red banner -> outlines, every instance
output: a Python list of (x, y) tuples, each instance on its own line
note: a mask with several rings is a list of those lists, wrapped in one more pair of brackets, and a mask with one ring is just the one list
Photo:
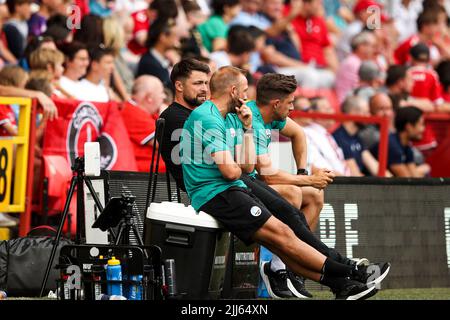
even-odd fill
[(44, 155), (60, 155), (65, 157), (69, 162), (71, 166), (76, 158), (84, 155), (84, 143), (96, 141), (100, 142), (101, 165), (101, 169), (110, 170), (137, 171), (137, 167), (132, 145), (129, 138), (127, 130), (116, 103), (99, 103), (53, 99), (58, 109), (59, 118), (55, 120), (47, 122), (44, 139), (44, 146), (43, 151)]

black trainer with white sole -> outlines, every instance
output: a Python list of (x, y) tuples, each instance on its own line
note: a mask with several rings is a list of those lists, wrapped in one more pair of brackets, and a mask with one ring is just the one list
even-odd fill
[(383, 263), (373, 263), (366, 266), (356, 266), (352, 274), (351, 279), (362, 283), (368, 285), (366, 286), (371, 286), (379, 284), (386, 277), (390, 270), (390, 263), (387, 262)]
[(336, 300), (364, 300), (369, 298), (376, 294), (378, 291), (375, 286), (368, 286), (360, 282), (349, 279), (343, 287), (338, 290), (333, 290), (334, 295), (335, 293)]
[(303, 299), (311, 298), (313, 297), (311, 293), (305, 288), (305, 278), (302, 277), (297, 275), (291, 271), (287, 269), (287, 274), (288, 276), (287, 281), (287, 285), (289, 289), (295, 297)]
[(290, 298), (294, 297), (293, 293), (288, 289), (287, 280), (288, 276), (286, 270), (279, 270), (275, 272), (271, 270), (270, 266), (270, 262), (266, 262), (260, 265), (260, 273), (263, 280), (266, 286), (268, 293), (271, 297), (275, 299)]

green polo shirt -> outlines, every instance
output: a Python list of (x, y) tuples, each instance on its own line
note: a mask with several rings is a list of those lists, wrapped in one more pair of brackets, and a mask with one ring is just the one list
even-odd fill
[(198, 26), (198, 30), (202, 38), (202, 41), (206, 49), (210, 52), (212, 52), (213, 41), (218, 38), (226, 39), (229, 27), (224, 21), (222, 17), (217, 15), (214, 15), (204, 23)]
[[(274, 121), (269, 123), (265, 123), (257, 105), (255, 101), (250, 101), (245, 104), (252, 110), (252, 125), (254, 132), (254, 138), (256, 150), (256, 156), (260, 155), (267, 154), (269, 145), (271, 141), (271, 130), (282, 130), (286, 124), (286, 120), (282, 121)], [(243, 127), (241, 122), (236, 114), (228, 114), (226, 120), (226, 127), (229, 129), (233, 127), (237, 134), (238, 144), (242, 141)], [(256, 169), (249, 175), (254, 177), (256, 174)]]
[(246, 186), (241, 180), (231, 181), (225, 180), (215, 162), (211, 157), (211, 154), (220, 151), (230, 151), (234, 158), (235, 146), (238, 142), (237, 136), (227, 129), (226, 131), (225, 120), (215, 105), (211, 101), (207, 101), (194, 110), (185, 122), (180, 144), (180, 153), (182, 160), (183, 177), (187, 192), (191, 200), (191, 204), (197, 211), (206, 203), (220, 193), (233, 186), (246, 188)]

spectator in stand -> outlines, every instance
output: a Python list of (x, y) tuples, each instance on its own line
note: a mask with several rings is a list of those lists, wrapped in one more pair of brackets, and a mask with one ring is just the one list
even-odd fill
[(335, 73), (338, 68), (338, 62), (335, 50), (331, 42), (327, 28), (325, 19), (319, 15), (323, 8), (320, 0), (304, 0), (299, 14), (292, 22), (295, 30), (299, 36), (302, 50), (302, 60), (306, 63), (320, 71), (320, 77), (332, 79), (332, 84), (334, 81)]
[(419, 43), (410, 49), (411, 68), (409, 70), (412, 76), (413, 84), (411, 96), (415, 98), (426, 99), (432, 103), (433, 108), (420, 108), (425, 112), (430, 112), (434, 111), (443, 112), (450, 112), (450, 106), (444, 103), (438, 74), (430, 67), (430, 51), (426, 44)]
[(86, 75), (87, 69), (89, 65), (89, 55), (86, 46), (83, 44), (75, 41), (67, 44), (61, 47), (61, 51), (65, 54), (64, 72), (60, 79), (59, 84), (62, 89), (69, 94), (74, 97), (78, 95), (80, 91), (79, 87), (81, 78)]
[(216, 64), (218, 69), (224, 66), (232, 66), (240, 68), (246, 70), (250, 70), (249, 62), (251, 53), (255, 50), (255, 41), (252, 35), (247, 27), (241, 26), (234, 26), (229, 29), (227, 40), (227, 47), (226, 51), (217, 51), (212, 53), (210, 57)]
[[(352, 176), (360, 176), (369, 175), (376, 176), (378, 173), (378, 162), (364, 146), (358, 135), (360, 131), (360, 129), (365, 127), (365, 124), (354, 121), (345, 121), (338, 129), (334, 131), (333, 136), (339, 146), (343, 151), (346, 163), (350, 170)], [(362, 98), (354, 96), (349, 96), (344, 101), (341, 107), (343, 113), (348, 115), (369, 116), (369, 110), (367, 102)]]
[(63, 53), (56, 49), (40, 48), (31, 53), (30, 58), (30, 66), (31, 70), (30, 74), (30, 78), (42, 78), (47, 80), (51, 84), (52, 90), (52, 94), (58, 97), (69, 98), (73, 98), (70, 94), (66, 92), (60, 87), (59, 82), (64, 70), (63, 64), (64, 62), (64, 57)]
[(51, 37), (57, 45), (58, 44), (72, 42), (73, 38), (73, 34), (72, 30), (67, 27), (67, 21), (68, 17), (64, 15), (59, 14), (55, 14), (47, 20), (47, 29), (42, 35), (47, 37)]
[(393, 3), (392, 17), (395, 22), (395, 26), (399, 34), (399, 41), (403, 42), (417, 33), (417, 27), (416, 22), (419, 15), (422, 11), (422, 0), (394, 0)]
[[(0, 137), (9, 136), (13, 136), (17, 135), (17, 126), (19, 111), (16, 106), (8, 105), (0, 105)], [(0, 72), (0, 85), (5, 86), (11, 86), (19, 88), (24, 88), (26, 83), (28, 79), (28, 75), (21, 67), (17, 66), (5, 66)]]
[[(346, 163), (342, 149), (338, 146), (334, 137), (327, 131), (334, 126), (334, 120), (322, 119), (313, 120), (309, 119), (303, 120), (304, 130), (308, 140), (308, 148), (307, 152), (308, 156), (308, 167), (314, 166), (316, 168), (332, 170), (337, 176), (350, 176), (350, 170)], [(308, 111), (330, 114), (336, 113), (334, 109), (330, 104), (328, 100), (324, 98), (319, 97), (311, 99), (311, 106)]]
[(15, 57), (16, 59), (20, 59), (23, 56), (27, 42), (29, 32), (28, 27), (27, 21), (31, 15), (31, 0), (7, 0), (6, 2), (11, 16), (9, 20), (3, 24), (3, 30), (5, 36), (8, 48)]
[(438, 48), (440, 55), (440, 59), (445, 59), (450, 58), (450, 32), (448, 22), (449, 17), (448, 16), (445, 7), (436, 0), (430, 1), (424, 1), (424, 10), (428, 11), (432, 11), (436, 12), (438, 24), (438, 30), (433, 38), (433, 44)]
[(93, 48), (99, 46), (104, 41), (103, 32), (103, 20), (99, 16), (92, 14), (87, 14), (81, 19), (80, 28), (76, 30), (74, 37), (74, 41), (82, 43), (89, 48)]
[(29, 31), (30, 35), (39, 36), (43, 34), (47, 29), (47, 21), (54, 15), (58, 13), (63, 3), (63, 0), (40, 0), (39, 3), (39, 10), (32, 15), (28, 21)]
[(134, 27), (132, 40), (128, 43), (128, 47), (133, 54), (141, 55), (145, 54), (148, 50), (146, 46), (146, 43), (151, 25), (155, 22), (158, 17), (162, 20), (176, 19), (179, 12), (175, 0), (147, 0), (149, 6), (145, 9), (134, 12), (131, 16), (134, 21)]
[[(121, 112), (123, 118), (127, 124), (127, 130), (132, 143), (139, 172), (149, 172), (152, 157), (156, 126), (156, 120), (158, 119), (161, 107), (165, 98), (163, 83), (156, 77), (147, 75), (143, 75), (136, 79), (133, 85), (132, 92), (132, 99), (126, 102)], [(165, 165), (161, 158), (159, 165), (159, 172), (165, 172)]]
[(430, 51), (430, 55), (433, 66), (440, 58), (439, 49), (433, 44), (433, 40), (436, 34), (439, 30), (438, 15), (437, 11), (433, 10), (426, 10), (420, 14), (417, 20), (417, 25), (418, 33), (412, 36), (398, 46), (394, 53), (395, 63), (398, 64), (405, 64), (410, 62), (410, 57), (409, 53), (411, 48), (415, 45), (420, 42), (425, 43), (429, 47)]
[(85, 78), (81, 80), (78, 86), (78, 91), (75, 95), (75, 99), (96, 102), (109, 102), (114, 95), (111, 88), (105, 84), (105, 79), (111, 77), (114, 70), (114, 55), (112, 49), (98, 47), (89, 51), (90, 59), (90, 64)]
[(26, 48), (24, 54), (21, 59), (20, 59), (18, 64), (26, 71), (30, 71), (29, 63), (29, 59), (32, 52), (40, 48), (44, 48), (55, 49), (57, 48), (55, 43), (53, 40), (53, 38), (45, 36), (41, 36), (37, 37), (33, 36), (29, 40)]
[(353, 89), (357, 88), (360, 80), (358, 74), (361, 65), (363, 61), (374, 59), (376, 40), (375, 36), (370, 32), (365, 31), (358, 34), (352, 39), (351, 43), (352, 53), (347, 58), (343, 60), (338, 70), (336, 78), (340, 80), (336, 82), (336, 92), (340, 104)]
[[(232, 20), (231, 25), (253, 26), (262, 30), (270, 37), (276, 37), (287, 29), (289, 25), (298, 15), (302, 9), (302, 0), (291, 0), (289, 5), (290, 9), (288, 13), (284, 16), (282, 14), (283, 10), (282, 6), (282, 2), (270, 0), (269, 1), (255, 0), (248, 1), (241, 0), (242, 9), (236, 17)], [(273, 10), (273, 14), (277, 16), (277, 19), (273, 21), (267, 15), (267, 10)]]
[[(7, 45), (6, 41), (1, 41), (0, 42), (0, 69), (2, 68), (5, 63), (16, 64), (17, 64), (17, 59), (11, 52), (7, 46)], [(0, 6), (0, 36), (2, 40), (4, 39), (3, 25), (5, 21), (9, 18), (9, 11), (5, 3), (1, 3)]]
[(300, 41), (293, 27), (292, 23), (288, 23), (299, 13), (299, 8), (301, 8), (301, 1), (291, 2), (290, 7), (290, 16), (287, 20), (284, 15), (284, 5), (282, 0), (265, 0), (263, 4), (261, 12), (270, 22), (272, 26), (278, 26), (281, 31), (273, 32), (267, 36), (267, 45), (271, 45), (280, 53), (294, 60), (301, 60), (300, 49)]
[(198, 30), (198, 26), (205, 22), (207, 17), (203, 13), (198, 3), (194, 0), (184, 0), (181, 2), (184, 11), (186, 15), (187, 21), (189, 25), (189, 35), (181, 40), (181, 56), (184, 57), (189, 54), (195, 56), (205, 56), (205, 57), (209, 55), (208, 50), (203, 46), (201, 35)]
[(198, 30), (201, 35), (204, 46), (210, 52), (226, 50), (227, 35), (229, 27), (229, 23), (234, 19), (241, 9), (240, 0), (213, 0), (211, 4), (214, 14), (203, 24), (199, 25)]
[(441, 85), (442, 96), (445, 102), (450, 103), (450, 60), (444, 60), (436, 67), (436, 71), (438, 74)]
[[(344, 60), (351, 52), (351, 42), (352, 38), (361, 32), (366, 28), (370, 26), (370, 28), (375, 29), (371, 24), (379, 21), (374, 21), (374, 9), (382, 10), (384, 8), (377, 1), (369, 0), (358, 0), (355, 4), (353, 8), (353, 12), (356, 19), (351, 23), (344, 29), (343, 33), (338, 42), (337, 47), (338, 57), (340, 61)], [(385, 14), (381, 13), (380, 16), (381, 23), (385, 23), (388, 21), (388, 17)]]
[(134, 80), (134, 76), (122, 55), (122, 50), (125, 49), (125, 36), (123, 27), (116, 18), (110, 17), (104, 19), (103, 25), (104, 45), (108, 48), (112, 49), (115, 57), (114, 64), (115, 68), (114, 69), (113, 85), (122, 100), (126, 101), (130, 99), (129, 92), (130, 94), (132, 85)]
[[(432, 103), (432, 109), (422, 109), (422, 111), (427, 112), (439, 111), (442, 112), (450, 112), (450, 104), (445, 103), (442, 97), (441, 86), (436, 72), (430, 68), (430, 51), (426, 44), (418, 43), (410, 49), (411, 61), (411, 66), (410, 71), (412, 75), (413, 83), (413, 87), (410, 95), (415, 98), (425, 99)], [(415, 141), (414, 145), (421, 151), (427, 151), (435, 148), (437, 145), (435, 134), (431, 126), (427, 125), (424, 133), (420, 141)]]
[[(392, 102), (388, 95), (382, 92), (378, 92), (370, 98), (369, 103), (370, 115), (375, 116), (388, 117), (389, 121), (389, 132), (395, 132), (394, 123), (394, 111)], [(375, 144), (379, 143), (380, 137), (380, 131), (378, 126), (376, 125), (369, 124), (359, 131), (358, 135), (363, 144), (363, 148), (370, 150)]]
[(352, 95), (360, 97), (369, 102), (369, 100), (383, 84), (385, 80), (385, 75), (381, 71), (378, 65), (374, 62), (369, 60), (370, 61), (364, 61), (361, 65), (358, 72), (359, 80), (359, 86), (352, 91)]
[[(403, 107), (398, 110), (395, 117), (395, 127), (397, 132), (389, 134), (388, 153), (388, 168), (393, 175), (397, 177), (425, 177), (430, 171), (430, 167), (426, 164), (419, 166), (415, 165), (413, 151), (410, 144), (414, 141), (421, 141), (425, 128), (423, 113), (419, 108), (414, 107), (410, 107)], [(378, 153), (378, 143), (371, 150), (372, 156), (377, 157)]]
[(408, 67), (399, 65), (391, 65), (388, 70), (385, 84), (387, 92), (392, 101), (395, 112), (399, 108), (405, 106), (414, 106), (418, 107), (423, 110), (432, 110), (433, 106), (431, 102), (427, 99), (413, 98), (410, 95), (414, 84), (411, 72), (408, 71)]
[(153, 75), (160, 79), (164, 85), (164, 86), (170, 88), (173, 92), (173, 86), (170, 80), (171, 61), (165, 56), (169, 51), (180, 46), (180, 40), (176, 28), (175, 20), (172, 19), (166, 20), (159, 19), (153, 23), (148, 35), (147, 44), (148, 52), (143, 55), (139, 63), (137, 71), (137, 76), (146, 74)]

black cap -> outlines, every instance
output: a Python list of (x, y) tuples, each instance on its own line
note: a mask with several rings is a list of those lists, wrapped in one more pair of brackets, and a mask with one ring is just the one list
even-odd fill
[(430, 59), (430, 51), (427, 45), (423, 43), (418, 43), (410, 49), (410, 54), (415, 60), (423, 62), (428, 62)]

